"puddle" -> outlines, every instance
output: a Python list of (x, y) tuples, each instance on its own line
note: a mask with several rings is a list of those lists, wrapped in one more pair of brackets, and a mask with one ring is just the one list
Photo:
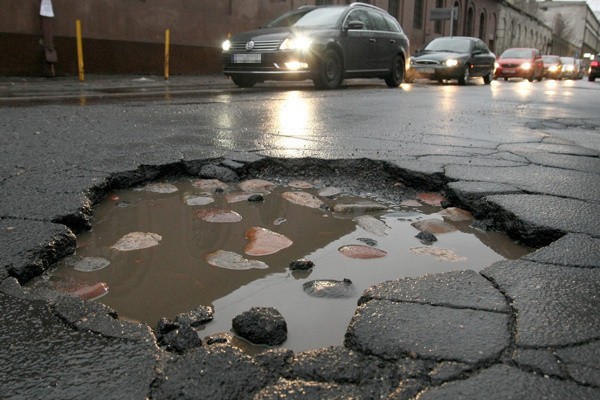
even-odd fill
[[(87, 299), (96, 299), (116, 310), (121, 318), (144, 322), (154, 328), (161, 317), (172, 319), (201, 305), (214, 305), (214, 319), (200, 331), (201, 337), (230, 331), (232, 318), (254, 307), (275, 307), (288, 323), (288, 340), (281, 346), (297, 351), (342, 344), (345, 331), (363, 290), (382, 281), (454, 270), (479, 270), (498, 260), (518, 258), (533, 250), (516, 244), (503, 233), (480, 231), (471, 227), (472, 220), (453, 221), (441, 207), (425, 204), (431, 196), (418, 196), (396, 204), (339, 193), (335, 188), (313, 187), (307, 182), (292, 182), (270, 186), (255, 180), (253, 185), (245, 188), (246, 183), (225, 185), (211, 180), (183, 179), (177, 181), (151, 184), (146, 187), (113, 192), (94, 209), (93, 230), (78, 235), (76, 255), (63, 259), (42, 277), (30, 285), (49, 285), (58, 291), (73, 292)], [(350, 280), (355, 290), (348, 295), (334, 298), (309, 295), (305, 289), (313, 280)], [(429, 224), (447, 233), (435, 233), (436, 241), (427, 246), (414, 236), (420, 233), (413, 223)], [(310, 260), (316, 265), (309, 271), (289, 271), (290, 262), (303, 258)], [(261, 243), (261, 236), (266, 230), (279, 236), (269, 236)], [(362, 204), (348, 208), (345, 204)], [(231, 258), (219, 258), (224, 254)]]

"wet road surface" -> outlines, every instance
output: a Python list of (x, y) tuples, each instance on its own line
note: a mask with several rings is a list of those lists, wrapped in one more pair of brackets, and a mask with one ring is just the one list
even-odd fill
[[(0, 303), (4, 312), (0, 332), (2, 367), (1, 395), (8, 398), (114, 397), (117, 392), (129, 398), (169, 398), (187, 396), (198, 398), (271, 398), (303, 394), (302, 398), (370, 398), (374, 395), (393, 398), (441, 398), (516, 397), (597, 398), (600, 393), (600, 337), (599, 170), (599, 128), (597, 108), (600, 86), (586, 81), (494, 82), (489, 87), (476, 80), (466, 87), (419, 82), (394, 91), (372, 82), (357, 81), (338, 91), (318, 92), (308, 85), (269, 84), (245, 91), (217, 81), (196, 90), (188, 79), (173, 95), (163, 88), (150, 96), (115, 97), (108, 95), (128, 87), (139, 94), (149, 82), (125, 80), (121, 84), (89, 86), (86, 91), (104, 96), (81, 95), (80, 85), (52, 83), (55, 97), (41, 102), (24, 101), (30, 86), (2, 82), (1, 98), (0, 239)], [(378, 185), (399, 180), (419, 189), (444, 191), (450, 200), (528, 244), (542, 248), (520, 259), (482, 266), (481, 272), (454, 272), (386, 282), (365, 292), (345, 334), (345, 345), (295, 354), (276, 349), (256, 357), (246, 356), (223, 344), (206, 345), (180, 355), (159, 350), (149, 327), (118, 319), (105, 307), (47, 293), (25, 293), (14, 277), (23, 283), (75, 248), (75, 232), (91, 226), (90, 206), (110, 191), (173, 174), (197, 175), (208, 164), (223, 166), (241, 176), (284, 172), (293, 176), (341, 175)]]

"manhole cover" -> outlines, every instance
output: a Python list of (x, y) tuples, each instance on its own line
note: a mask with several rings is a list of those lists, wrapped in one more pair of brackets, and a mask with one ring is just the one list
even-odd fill
[[(342, 344), (345, 331), (362, 292), (370, 286), (388, 280), (454, 270), (479, 270), (496, 261), (520, 257), (532, 250), (516, 244), (503, 233), (481, 231), (472, 227), (472, 216), (463, 210), (439, 207), (443, 197), (435, 193), (415, 193), (395, 203), (366, 196), (360, 197), (317, 182), (250, 179), (237, 183), (225, 183), (215, 180), (182, 179), (174, 181), (152, 183), (143, 187), (113, 192), (94, 210), (93, 229), (78, 236), (76, 254), (62, 260), (33, 285), (50, 285), (53, 289), (102, 302), (116, 310), (121, 318), (141, 321), (154, 328), (161, 317), (172, 318), (202, 305), (214, 307), (214, 320), (203, 326), (200, 334), (204, 336), (230, 331), (232, 318), (254, 307), (275, 307), (288, 323), (288, 339), (282, 346), (297, 351)], [(307, 270), (290, 270), (290, 262), (309, 259), (315, 266)]]

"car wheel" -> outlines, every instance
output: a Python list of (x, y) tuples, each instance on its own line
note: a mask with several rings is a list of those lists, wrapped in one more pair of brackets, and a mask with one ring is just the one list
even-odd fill
[(590, 82), (594, 82), (596, 78), (596, 77), (591, 75), (589, 76), (588, 77), (588, 81)]
[(507, 81), (510, 79), (507, 77), (502, 78), (505, 80), (503, 81)]
[(391, 88), (395, 88), (399, 86), (403, 82), (405, 73), (405, 65), (404, 61), (400, 56), (396, 55), (394, 58), (392, 68), (389, 75), (385, 79), (387, 86)]
[(486, 74), (483, 78), (484, 84), (490, 84), (493, 79), (494, 79), (494, 75), (492, 70), (490, 70), (487, 75)]
[(256, 79), (251, 77), (241, 76), (234, 75), (233, 77), (232, 75), (232, 80), (238, 87), (245, 88), (249, 88), (253, 87), (257, 83)]
[(458, 84), (461, 85), (465, 85), (468, 83), (470, 76), (470, 66), (471, 65), (467, 64), (464, 69), (461, 75), (458, 79)]
[(313, 80), (315, 86), (319, 89), (334, 89), (340, 86), (342, 81), (342, 63), (340, 57), (336, 51), (332, 49), (328, 49), (323, 54), (320, 61), (319, 67)]
[(533, 82), (534, 78), (534, 75), (533, 74), (527, 78), (529, 82)]
[(539, 82), (541, 82), (543, 78), (543, 75), (541, 74), (535, 79)]

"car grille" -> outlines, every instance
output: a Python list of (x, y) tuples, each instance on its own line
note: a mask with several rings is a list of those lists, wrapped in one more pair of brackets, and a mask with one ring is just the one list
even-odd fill
[(423, 65), (437, 65), (441, 64), (437, 61), (431, 60), (419, 60), (414, 62), (416, 63), (414, 64)]
[[(282, 42), (281, 40), (273, 40), (269, 41), (254, 41), (254, 48), (250, 51), (273, 51), (278, 49)], [(247, 41), (240, 41), (236, 42), (231, 42), (231, 51), (246, 51), (246, 45)]]
[(510, 63), (505, 63), (504, 65), (504, 63), (500, 65), (504, 68), (516, 68), (520, 66), (520, 64)]

